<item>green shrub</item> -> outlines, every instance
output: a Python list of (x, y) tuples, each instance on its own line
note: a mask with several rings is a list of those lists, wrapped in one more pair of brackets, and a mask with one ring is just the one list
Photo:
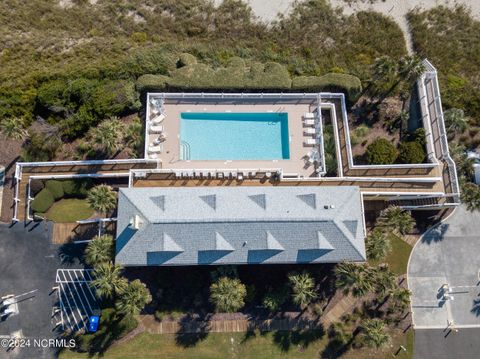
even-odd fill
[(60, 140), (57, 136), (53, 135), (45, 135), (41, 133), (33, 133), (24, 145), (22, 149), (21, 156), (22, 160), (26, 162), (34, 162), (38, 161), (41, 162), (48, 161), (52, 160), (55, 156), (58, 149), (60, 145)]
[(165, 90), (169, 77), (162, 75), (145, 74), (139, 77), (136, 82), (136, 88), (140, 93), (149, 92), (156, 92), (154, 91), (160, 92)]
[(268, 292), (264, 297), (262, 303), (265, 308), (270, 312), (275, 312), (279, 310), (283, 304), (287, 301), (288, 297), (288, 295), (287, 291), (283, 290), (277, 290), (279, 291)]
[(160, 321), (160, 322), (164, 320), (167, 314), (163, 311), (159, 310), (157, 310), (154, 312), (154, 316), (156, 320)]
[(55, 180), (47, 180), (45, 184), (45, 188), (46, 188), (50, 191), (56, 201), (57, 200), (63, 198), (64, 194), (64, 191), (63, 186), (61, 181)]
[(122, 80), (116, 81), (107, 81), (98, 86), (92, 94), (92, 101), (91, 105), (97, 115), (103, 118), (120, 114), (128, 110), (134, 110), (140, 108), (140, 104), (135, 89), (135, 85), (132, 81)]
[(85, 179), (67, 180), (60, 181), (62, 182), (63, 189), (65, 196), (69, 197), (82, 198), (86, 198), (88, 191), (92, 186), (92, 181), (88, 178)]
[(292, 88), (296, 90), (321, 92), (319, 91), (340, 91), (345, 93), (347, 98), (351, 102), (355, 102), (362, 91), (362, 87), (360, 79), (353, 75), (337, 73), (329, 73), (322, 76), (299, 76), (292, 79)]
[(171, 77), (168, 81), (168, 86), (174, 89), (213, 89), (234, 90), (257, 89), (257, 90), (268, 89), (288, 90), (291, 86), (291, 81), (290, 76), (286, 68), (278, 63), (268, 62), (264, 64), (256, 62), (251, 62), (248, 67), (244, 60), (237, 57), (232, 57), (228, 62), (226, 67), (222, 67), (215, 69), (208, 65), (200, 63), (196, 63), (181, 67), (171, 72)]
[(366, 137), (369, 133), (370, 132), (370, 128), (366, 125), (365, 124), (361, 124), (354, 129), (354, 132), (357, 137), (362, 138)]
[(181, 54), (180, 54), (179, 58), (176, 64), (178, 69), (179, 67), (189, 66), (197, 64), (197, 60), (196, 57), (188, 53), (183, 53)]
[(422, 146), (425, 146), (426, 144), (426, 133), (424, 128), (423, 127), (415, 130), (412, 135), (412, 140), (418, 143)]
[(37, 103), (46, 108), (57, 107), (64, 107), (66, 104), (66, 102), (63, 95), (66, 90), (66, 82), (63, 80), (55, 80), (43, 83), (38, 89), (37, 94)]
[(378, 138), (368, 146), (366, 151), (367, 159), (368, 163), (372, 165), (390, 164), (394, 163), (397, 157), (397, 150), (391, 142), (386, 139), (382, 138)]
[(51, 192), (46, 188), (44, 188), (36, 195), (34, 199), (31, 203), (31, 207), (34, 213), (35, 212), (43, 213), (45, 212), (52, 206), (55, 200)]
[(405, 142), (400, 144), (399, 149), (398, 161), (401, 163), (410, 164), (414, 164), (423, 163), (425, 159), (426, 155), (424, 147), (419, 142), (413, 141)]

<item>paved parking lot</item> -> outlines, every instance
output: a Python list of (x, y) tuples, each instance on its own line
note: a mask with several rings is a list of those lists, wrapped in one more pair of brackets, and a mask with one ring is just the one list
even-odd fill
[[(426, 234), (416, 245), (411, 255), (408, 271), (408, 279), (409, 287), (412, 292), (412, 305), (414, 328), (419, 329), (444, 329), (448, 326), (459, 328), (473, 328), (480, 327), (480, 279), (479, 275), (480, 265), (480, 213), (469, 213), (465, 208), (459, 207), (448, 219)], [(442, 289), (445, 284), (449, 286)]]
[(94, 291), (89, 284), (92, 280), (92, 269), (57, 269), (56, 282), (59, 289), (60, 300), (59, 307), (60, 314), (58, 319), (60, 320), (64, 329), (73, 332), (82, 331), (88, 327), (88, 321), (90, 316), (96, 312), (99, 308)]
[[(17, 295), (26, 292), (35, 291), (19, 299), (18, 306), (19, 313), (0, 321), (0, 336), (9, 336), (15, 334), (25, 338), (35, 338), (40, 339), (55, 338), (59, 332), (54, 328), (58, 318), (52, 317), (52, 308), (58, 304), (58, 295), (52, 292), (52, 288), (55, 284), (57, 268), (82, 268), (77, 258), (81, 252), (75, 245), (65, 246), (53, 245), (50, 240), (51, 228), (43, 223), (37, 224), (32, 223), (26, 229), (20, 222), (10, 228), (10, 225), (0, 224), (0, 296), (11, 294)], [(16, 350), (7, 353), (0, 348), (0, 358), (53, 358), (55, 351), (48, 348), (37, 348), (33, 350)]]

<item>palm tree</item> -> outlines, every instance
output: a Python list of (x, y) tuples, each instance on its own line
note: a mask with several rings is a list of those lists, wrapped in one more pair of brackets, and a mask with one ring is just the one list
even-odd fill
[(402, 313), (406, 309), (407, 309), (410, 303), (410, 299), (411, 293), (408, 289), (404, 288), (397, 288), (390, 292), (390, 298), (392, 301), (392, 307), (396, 309), (399, 309)]
[(244, 301), (247, 293), (245, 285), (241, 283), (238, 278), (221, 277), (210, 286), (210, 300), (214, 305), (217, 312), (235, 312), (242, 308), (245, 304)]
[(372, 270), (372, 274), (374, 281), (375, 292), (380, 295), (384, 296), (390, 293), (395, 287), (395, 282), (396, 278), (394, 273), (389, 269), (387, 265), (377, 267)]
[(24, 126), (24, 120), (17, 118), (5, 118), (0, 123), (0, 130), (7, 138), (15, 140), (24, 140), (28, 137), (28, 133)]
[(120, 297), (115, 304), (116, 307), (119, 312), (125, 315), (138, 315), (143, 309), (146, 305), (152, 301), (152, 297), (148, 289), (145, 284), (140, 281), (141, 280), (136, 279), (128, 284), (124, 291), (121, 293)]
[(90, 190), (87, 196), (87, 201), (94, 210), (99, 212), (105, 214), (115, 209), (117, 200), (116, 194), (110, 186), (106, 185), (99, 185), (90, 189)]
[(404, 80), (411, 87), (425, 71), (425, 67), (421, 58), (415, 55), (413, 56), (407, 56), (403, 58), (400, 62), (399, 67), (399, 73), (400, 79)]
[(361, 338), (363, 343), (370, 347), (378, 349), (388, 344), (390, 340), (390, 336), (385, 332), (385, 326), (384, 322), (379, 319), (368, 319), (363, 322), (360, 328), (361, 330)]
[(389, 95), (388, 94), (391, 90), (387, 89), (390, 83), (398, 81), (398, 69), (397, 62), (389, 56), (383, 56), (375, 60), (374, 64), (372, 69), (373, 75), (371, 80), (366, 91), (367, 91), (374, 96), (379, 96), (386, 93), (385, 97)]
[(108, 235), (101, 236), (96, 236), (93, 241), (90, 242), (86, 248), (84, 256), (87, 264), (93, 267), (97, 266), (101, 263), (109, 262), (113, 260), (115, 252), (114, 241), (112, 236)]
[(126, 129), (125, 139), (125, 143), (130, 150), (131, 154), (135, 157), (140, 150), (143, 142), (142, 128), (142, 124), (137, 116), (133, 121)]
[(383, 56), (375, 60), (373, 67), (373, 80), (377, 80), (386, 79), (390, 80), (397, 75), (397, 64), (395, 60), (388, 56)]
[(112, 298), (116, 295), (120, 294), (124, 292), (126, 288), (128, 283), (125, 278), (121, 277), (121, 273), (123, 268), (119, 265), (115, 265), (111, 262), (105, 262), (107, 263), (102, 263), (95, 267), (93, 273), (94, 279), (90, 282), (92, 287), (96, 288), (96, 295), (100, 298)]
[(465, 147), (463, 145), (451, 144), (450, 143), (449, 147), (452, 158), (456, 164), (457, 172), (460, 178), (469, 181), (473, 178), (475, 172), (474, 168), (475, 160), (474, 158), (470, 158), (467, 156)]
[(463, 133), (468, 127), (469, 119), (464, 115), (464, 111), (461, 109), (452, 108), (444, 111), (444, 117), (446, 129), (449, 135), (453, 135), (456, 133)]
[(292, 289), (292, 298), (293, 302), (297, 305), (303, 310), (317, 297), (317, 293), (315, 291), (315, 284), (314, 280), (310, 274), (306, 272), (299, 274), (289, 274), (288, 278)]
[(405, 234), (411, 231), (414, 227), (415, 221), (412, 217), (410, 212), (406, 211), (401, 208), (397, 206), (390, 206), (381, 212), (377, 222), (378, 227), (393, 233), (397, 235)]
[(100, 147), (107, 155), (111, 156), (122, 148), (123, 136), (123, 125), (117, 117), (111, 117), (111, 118), (100, 123), (98, 126), (91, 129), (89, 135), (90, 140), (96, 145)]
[(386, 233), (379, 228), (375, 228), (367, 237), (365, 242), (366, 248), (367, 256), (369, 260), (378, 261), (384, 258), (391, 250), (391, 245), (390, 240)]
[(466, 206), (468, 211), (473, 211), (480, 210), (480, 186), (470, 182), (467, 182), (462, 184), (461, 191), (461, 200)]
[(337, 288), (342, 289), (345, 294), (352, 293), (356, 297), (362, 297), (364, 296), (374, 289), (374, 281), (372, 277), (370, 268), (366, 266), (354, 264), (356, 263), (343, 262), (337, 265), (335, 269), (335, 273), (337, 278), (336, 283)]

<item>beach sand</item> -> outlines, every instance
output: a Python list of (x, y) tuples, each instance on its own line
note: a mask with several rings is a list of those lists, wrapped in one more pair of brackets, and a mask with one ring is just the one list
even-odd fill
[[(410, 33), (405, 15), (412, 9), (417, 8), (425, 10), (441, 5), (452, 7), (456, 5), (464, 5), (470, 8), (473, 17), (480, 19), (480, 0), (384, 0), (386, 1), (378, 0), (372, 4), (368, 0), (360, 1), (349, 6), (344, 0), (330, 0), (331, 4), (336, 7), (343, 7), (344, 14), (348, 15), (357, 11), (370, 10), (379, 12), (391, 17), (398, 23), (405, 35), (407, 43), (408, 51), (412, 50)], [(261, 21), (270, 22), (277, 18), (278, 13), (288, 14), (295, 0), (246, 0), (250, 5), (255, 14)], [(215, 0), (215, 3), (221, 3), (221, 0)]]

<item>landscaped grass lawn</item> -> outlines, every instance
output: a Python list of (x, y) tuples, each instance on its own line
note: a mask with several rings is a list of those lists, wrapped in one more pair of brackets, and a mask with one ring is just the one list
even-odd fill
[(379, 263), (384, 262), (388, 264), (390, 269), (397, 275), (401, 275), (407, 273), (407, 267), (410, 254), (412, 250), (412, 246), (407, 243), (397, 236), (393, 234), (390, 235), (391, 248), (390, 252), (385, 259), (377, 262), (371, 261), (370, 264), (374, 265), (378, 265)]
[[(137, 358), (148, 359), (153, 358), (188, 359), (243, 358), (247, 359), (288, 358), (321, 358), (320, 354), (325, 348), (328, 342), (327, 334), (317, 339), (315, 334), (304, 336), (298, 335), (294, 332), (268, 332), (250, 336), (240, 333), (211, 333), (204, 339), (194, 344), (186, 337), (182, 344), (178, 344), (175, 335), (142, 333), (132, 339), (119, 345), (115, 345), (109, 350), (102, 354), (101, 358), (108, 359), (124, 359)], [(390, 333), (392, 337), (390, 345), (378, 351), (371, 349), (350, 350), (341, 357), (346, 359), (391, 358), (402, 345), (407, 348), (407, 352), (402, 351), (395, 357), (405, 359), (411, 358), (413, 347), (413, 333), (411, 329), (406, 335), (400, 330), (395, 330)], [(66, 351), (60, 354), (59, 359), (83, 359), (100, 357)]]
[(87, 201), (83, 199), (62, 199), (54, 203), (47, 213), (47, 219), (56, 222), (74, 222), (78, 220), (86, 219), (93, 215), (94, 211), (89, 205)]

